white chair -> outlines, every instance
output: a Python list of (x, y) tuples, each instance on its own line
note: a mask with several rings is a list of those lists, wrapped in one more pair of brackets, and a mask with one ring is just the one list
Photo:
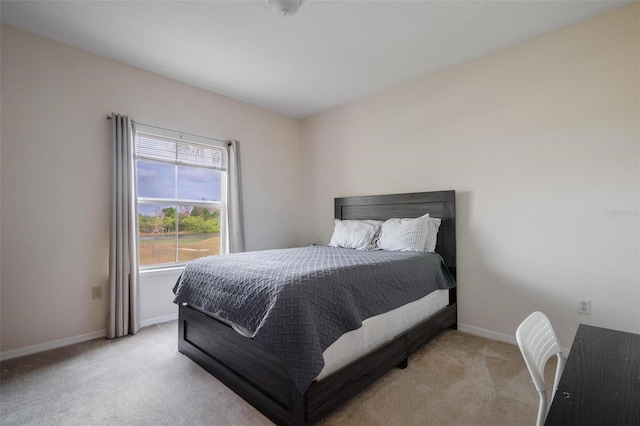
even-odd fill
[(557, 365), (551, 399), (552, 400), (559, 383), (565, 363), (556, 333), (554, 331), (548, 318), (542, 312), (534, 312), (523, 321), (516, 330), (516, 334), (517, 342), (540, 398), (537, 422), (537, 426), (543, 426), (548, 411), (547, 404), (547, 396), (544, 378), (544, 372), (547, 361), (554, 355), (557, 355)]

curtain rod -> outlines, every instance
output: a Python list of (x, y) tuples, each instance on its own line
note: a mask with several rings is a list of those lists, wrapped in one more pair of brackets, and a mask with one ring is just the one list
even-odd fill
[[(232, 143), (232, 142), (228, 140), (222, 140), (214, 138), (201, 136), (184, 132), (179, 132), (174, 130), (146, 124), (138, 122), (132, 120), (133, 123), (148, 127), (171, 132), (178, 133), (182, 135), (193, 136), (198, 138), (209, 139), (223, 143), (227, 144), (229, 147)], [(111, 115), (107, 115), (106, 119), (111, 121), (112, 117)]]

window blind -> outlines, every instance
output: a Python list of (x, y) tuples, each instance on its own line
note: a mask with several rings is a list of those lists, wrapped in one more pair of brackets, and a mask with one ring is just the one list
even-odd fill
[(226, 157), (224, 154), (224, 149), (219, 147), (208, 145), (156, 135), (141, 132), (137, 132), (135, 140), (136, 158), (164, 162), (164, 163), (189, 165), (214, 169), (224, 171), (226, 170)]

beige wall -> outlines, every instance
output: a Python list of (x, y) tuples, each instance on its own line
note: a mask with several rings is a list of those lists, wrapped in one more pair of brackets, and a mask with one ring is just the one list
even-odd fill
[[(290, 223), (297, 223), (300, 188), (300, 122), (286, 117), (20, 31), (3, 25), (2, 29), (1, 86), (2, 118), (1, 200), (2, 260), (1, 348), (3, 352), (104, 330), (107, 308), (110, 195), (111, 127), (105, 116), (112, 112), (127, 114), (139, 122), (221, 139), (235, 138), (241, 141), (247, 249), (253, 250), (297, 245), (297, 229)], [(91, 286), (102, 285), (106, 298), (91, 301)], [(165, 278), (162, 283), (169, 308), (171, 283)], [(150, 292), (154, 277), (144, 277), (142, 291)], [(148, 315), (162, 315), (146, 305), (141, 308)]]
[[(105, 118), (110, 111), (127, 114), (141, 122), (212, 137), (239, 139), (242, 143), (247, 249), (254, 250), (328, 241), (331, 231), (333, 197), (342, 196), (450, 189), (457, 189), (459, 298), (460, 323), (468, 330), (511, 338), (519, 321), (534, 308), (548, 312), (565, 347), (570, 345), (578, 321), (640, 332), (640, 225), (640, 129), (639, 8), (636, 4), (303, 121), (297, 121), (7, 27), (2, 27), (1, 90), (1, 317), (1, 352), (98, 333), (105, 328), (106, 298), (92, 302), (90, 288), (101, 284), (106, 294), (110, 197), (110, 127)], [(143, 320), (174, 314), (170, 292), (176, 273), (143, 275), (141, 284)], [(592, 299), (593, 316), (576, 315), (577, 299)]]
[[(332, 198), (342, 196), (456, 189), (459, 287), (459, 321), (468, 330), (512, 337), (519, 322), (534, 309), (548, 313), (564, 346), (569, 348), (579, 321), (640, 333), (639, 222), (640, 166), (639, 94), (640, 6), (635, 4), (346, 106), (304, 120), (302, 126), (309, 206), (301, 230), (302, 241), (327, 242), (331, 234)], [(592, 316), (577, 315), (576, 307), (578, 299), (592, 299)]]

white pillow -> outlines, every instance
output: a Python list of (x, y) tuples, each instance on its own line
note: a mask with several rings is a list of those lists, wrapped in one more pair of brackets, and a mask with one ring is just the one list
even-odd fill
[(437, 240), (437, 236), (441, 222), (441, 219), (437, 218), (433, 218), (429, 217), (428, 234), (424, 252), (434, 252), (436, 246)]
[(424, 252), (426, 248), (431, 246), (429, 238), (430, 234), (430, 221), (429, 214), (413, 219), (389, 219), (382, 224), (380, 235), (378, 242), (378, 248), (385, 250), (398, 251), (415, 251)]
[(329, 245), (333, 247), (339, 247), (356, 249), (361, 250), (369, 250), (375, 248), (374, 239), (381, 227), (382, 221), (364, 220), (344, 220), (334, 219), (334, 230)]

